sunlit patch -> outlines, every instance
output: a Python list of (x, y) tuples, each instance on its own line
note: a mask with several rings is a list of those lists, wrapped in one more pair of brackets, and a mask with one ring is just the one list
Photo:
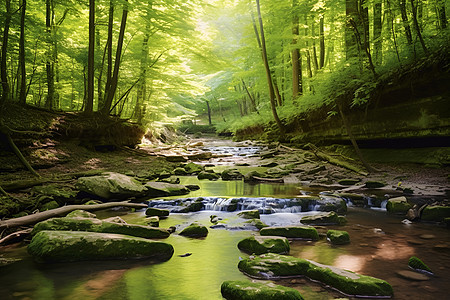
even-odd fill
[(378, 245), (378, 249), (375, 253), (375, 256), (385, 260), (393, 260), (407, 258), (415, 254), (414, 248), (407, 244), (401, 243), (394, 241), (386, 240)]
[(367, 257), (363, 256), (343, 255), (337, 257), (335, 261), (334, 266), (340, 268), (348, 270), (355, 272), (361, 272), (364, 268), (365, 264), (367, 260)]
[(100, 167), (101, 160), (97, 158), (92, 158), (88, 160), (83, 164), (86, 166), (93, 169), (97, 168), (101, 168)]

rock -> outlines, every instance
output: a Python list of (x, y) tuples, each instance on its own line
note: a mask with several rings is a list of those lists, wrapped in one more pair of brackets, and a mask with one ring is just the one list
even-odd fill
[(28, 252), (39, 262), (63, 262), (89, 260), (131, 259), (134, 258), (150, 258), (164, 261), (170, 259), (174, 252), (172, 245), (166, 243), (118, 234), (87, 232), (61, 231), (41, 231), (34, 236), (28, 247)]
[(406, 214), (409, 209), (412, 208), (412, 205), (408, 203), (407, 198), (403, 196), (400, 197), (392, 198), (387, 201), (386, 208), (387, 212), (397, 214)]
[(246, 219), (258, 219), (260, 218), (260, 214), (258, 210), (249, 210), (247, 211), (242, 211), (237, 214), (240, 217)]
[(40, 206), (40, 211), (44, 211), (54, 209), (59, 207), (61, 206), (57, 203), (59, 202), (53, 201), (49, 201), (51, 202), (44, 203), (44, 204)]
[(288, 254), (290, 250), (289, 242), (288, 242), (287, 238), (283, 237), (271, 236), (252, 236), (241, 240), (238, 244), (238, 248), (242, 251), (248, 254), (255, 254), (257, 255), (265, 253), (269, 253)]
[(304, 299), (300, 293), (297, 290), (279, 285), (277, 285), (271, 282), (258, 282), (256, 283), (248, 281), (224, 281), (221, 286), (221, 293), (224, 298), (228, 300), (289, 300)]
[(446, 206), (426, 206), (422, 212), (421, 219), (425, 221), (429, 221), (440, 222), (444, 221), (444, 219), (450, 217), (450, 207)]
[(337, 245), (341, 245), (350, 243), (350, 238), (348, 232), (344, 231), (336, 230), (328, 230), (327, 233), (327, 238), (332, 244)]
[(61, 218), (53, 218), (40, 222), (33, 227), (32, 235), (35, 235), (41, 231), (85, 231), (103, 233), (109, 233), (122, 234), (145, 238), (167, 238), (170, 234), (167, 230), (163, 229), (146, 226), (127, 224), (122, 224), (104, 221), (98, 219), (88, 218), (72, 218), (65, 217)]
[(158, 179), (158, 182), (163, 182), (173, 184), (178, 184), (180, 183), (180, 179), (178, 177), (174, 176), (171, 176), (167, 178), (162, 178)]
[(272, 149), (270, 150), (264, 151), (259, 154), (260, 157), (264, 159), (268, 158), (272, 158), (273, 157), (279, 153), (279, 150), (277, 149)]
[(301, 223), (305, 224), (314, 225), (343, 225), (347, 223), (347, 219), (343, 216), (339, 216), (336, 212), (332, 211), (333, 212), (326, 212), (308, 216), (306, 216), (301, 219)]
[(191, 162), (189, 163), (188, 163), (183, 167), (188, 174), (197, 174), (204, 170), (204, 167), (200, 165)]
[(269, 169), (268, 168), (266, 172), (272, 177), (281, 177), (290, 174), (291, 172), (292, 171), (283, 169), (279, 166), (276, 166), (278, 167), (274, 167)]
[(187, 227), (180, 232), (179, 235), (196, 238), (202, 237), (206, 237), (208, 234), (208, 229), (204, 226), (200, 224), (196, 223), (193, 223)]
[(146, 189), (140, 182), (133, 178), (122, 174), (111, 172), (107, 172), (97, 176), (84, 177), (78, 178), (75, 186), (79, 190), (94, 196), (108, 200), (117, 199), (126, 199), (132, 197), (144, 196), (146, 192)]
[(158, 216), (152, 216), (147, 219), (147, 224), (148, 224), (152, 227), (159, 227), (159, 222), (160, 220)]
[(147, 182), (144, 186), (146, 189), (146, 194), (151, 197), (173, 196), (180, 195), (184, 195), (189, 193), (190, 191), (186, 186), (178, 184), (173, 184), (162, 182)]
[(248, 224), (254, 226), (258, 229), (260, 230), (265, 227), (267, 227), (269, 226), (264, 223), (259, 219), (253, 219), (251, 220), (246, 221), (243, 223)]
[(342, 179), (337, 182), (342, 185), (349, 186), (354, 185), (361, 181), (360, 179), (346, 178), (348, 179)]
[(336, 195), (340, 197), (345, 200), (349, 201), (354, 204), (352, 205), (359, 206), (363, 206), (367, 205), (367, 201), (366, 201), (364, 196), (360, 194), (352, 193), (337, 193)]
[(90, 200), (86, 202), (82, 205), (92, 205), (101, 204), (104, 202), (97, 200)]
[(345, 294), (350, 295), (364, 297), (380, 297), (382, 296), (389, 297), (393, 296), (393, 290), (391, 285), (383, 280), (351, 272), (331, 266), (325, 265), (309, 260), (276, 254), (268, 253), (259, 256), (241, 260), (238, 265), (239, 270), (253, 278), (267, 279), (300, 276), (305, 276), (315, 281), (318, 281), (335, 289), (340, 291)]
[(66, 215), (66, 217), (72, 218), (76, 217), (87, 218), (96, 218), (96, 215), (87, 211), (81, 210), (75, 210)]
[(107, 222), (121, 224), (127, 224), (127, 222), (118, 216), (113, 216), (115, 217), (106, 218), (108, 219), (104, 219), (101, 221)]
[(243, 175), (236, 169), (225, 169), (221, 174), (222, 180), (241, 180), (243, 177)]
[(169, 216), (169, 210), (163, 209), (161, 209), (150, 207), (148, 208), (147, 208), (145, 213), (147, 217), (148, 216), (152, 216), (165, 217)]
[(196, 212), (202, 210), (204, 207), (203, 200), (205, 199), (201, 197), (197, 198), (188, 198), (183, 201), (182, 200), (181, 206), (178, 206), (171, 209), (171, 213), (181, 213)]
[(190, 185), (186, 185), (186, 189), (187, 188), (191, 191), (195, 191), (200, 189), (200, 186), (193, 184), (188, 184)]
[(188, 158), (182, 155), (174, 154), (166, 154), (168, 155), (164, 155), (165, 159), (169, 162), (185, 162), (189, 159)]
[(326, 195), (320, 195), (320, 200), (317, 201), (315, 205), (316, 206), (316, 210), (321, 211), (329, 212), (330, 211), (336, 211), (334, 212), (345, 214), (347, 211), (347, 205), (345, 201), (346, 200), (340, 199), (342, 198)]
[(308, 226), (288, 226), (284, 227), (265, 227), (260, 230), (260, 235), (265, 236), (281, 236), (289, 238), (296, 238), (314, 240), (318, 240), (319, 236), (317, 231), (314, 227)]
[(158, 175), (158, 179), (160, 180), (170, 178), (173, 174), (172, 172), (164, 170), (165, 171), (163, 171), (159, 174)]
[(415, 270), (419, 272), (426, 272), (432, 274), (434, 274), (433, 273), (429, 267), (418, 258), (414, 256), (410, 257), (410, 258), (408, 262), (408, 266)]
[(244, 176), (244, 182), (256, 182), (260, 180), (254, 178), (254, 177), (263, 178), (268, 175), (265, 174), (257, 171), (252, 171), (248, 173)]
[(316, 167), (308, 170), (305, 172), (309, 175), (311, 175), (316, 174), (327, 169), (326, 168), (324, 165), (320, 165)]
[(184, 168), (178, 167), (179, 168), (175, 168), (173, 172), (174, 172), (174, 175), (183, 176), (188, 174), (187, 172)]
[(66, 186), (63, 186), (59, 184), (48, 184), (50, 185), (38, 186), (34, 186), (31, 190), (32, 194), (44, 195), (49, 197), (53, 200), (64, 202), (70, 201), (68, 202), (70, 202), (75, 198), (76, 198), (78, 192)]
[(382, 187), (386, 186), (386, 183), (378, 181), (366, 181), (364, 187), (370, 189), (382, 188)]
[(270, 168), (278, 166), (278, 163), (272, 160), (268, 160), (263, 162), (259, 165), (262, 167), (265, 167)]
[(213, 181), (214, 180), (218, 180), (221, 176), (219, 174), (212, 172), (201, 171), (197, 176), (197, 177), (199, 180), (203, 180), (205, 179)]
[(429, 280), (429, 277), (423, 274), (407, 270), (402, 270), (396, 272), (397, 275), (403, 278), (414, 281), (425, 281)]
[(431, 234), (423, 234), (419, 236), (420, 238), (428, 240), (435, 239), (436, 237), (435, 235)]

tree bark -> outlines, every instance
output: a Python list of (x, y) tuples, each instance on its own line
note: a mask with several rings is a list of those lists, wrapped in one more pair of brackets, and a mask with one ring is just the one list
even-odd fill
[(128, 9), (128, 2), (129, 1), (125, 0), (123, 8), (121, 24), (119, 34), (117, 45), (115, 62), (114, 63), (114, 68), (109, 88), (106, 92), (106, 99), (103, 107), (101, 111), (103, 115), (109, 115), (111, 107), (117, 87), (119, 72), (119, 70), (121, 59), (123, 43), (124, 38), (127, 19)]
[[(257, 109), (256, 102), (254, 98), (249, 91), (247, 86), (244, 80), (242, 79), (241, 79), (244, 89), (245, 89), (248, 96), (250, 100), (252, 106), (252, 110), (258, 113), (259, 114), (258, 110)], [(220, 106), (219, 107), (220, 109)]]
[(54, 61), (52, 61), (53, 55), (53, 42), (54, 44), (52, 32), (53, 18), (53, 12), (52, 8), (53, 4), (52, 0), (46, 0), (46, 34), (48, 47), (47, 52), (46, 64), (47, 84), (47, 97), (45, 103), (45, 107), (48, 109), (53, 109), (54, 105), (54, 96), (55, 92), (54, 79)]
[(322, 15), (319, 21), (319, 42), (320, 52), (319, 65), (319, 69), (321, 69), (324, 67), (325, 59), (325, 49), (324, 30), (324, 16)]
[(358, 2), (360, 0), (346, 0), (346, 19), (345, 36), (346, 60), (353, 58), (358, 57), (359, 47), (352, 23), (356, 24), (357, 29), (358, 27), (358, 32), (362, 32), (361, 27), (361, 20), (358, 8), (359, 7)]
[(94, 79), (95, 47), (95, 6), (96, 8), (95, 0), (89, 0), (89, 43), (88, 54), (87, 89), (87, 95), (85, 109), (85, 113), (90, 114), (93, 112), (94, 100)]
[(412, 44), (412, 35), (410, 27), (406, 9), (406, 0), (399, 0), (399, 5), (402, 19), (404, 28), (405, 30), (405, 34), (407, 41), (408, 45)]
[(382, 1), (380, 0), (375, 0), (373, 8), (373, 41), (374, 45), (373, 46), (374, 60), (376, 65), (381, 65), (382, 61), (382, 39), (381, 35), (382, 31)]
[(106, 44), (107, 52), (107, 69), (106, 76), (105, 93), (105, 97), (100, 104), (100, 101), (99, 103), (99, 109), (103, 107), (105, 102), (106, 96), (110, 88), (111, 83), (113, 66), (112, 57), (112, 43), (113, 35), (114, 13), (114, 4), (113, 0), (110, 0), (109, 14), (108, 21), (108, 29), (107, 46)]
[(26, 76), (25, 53), (25, 29), (26, 7), (27, 3), (26, 0), (22, 0), (21, 6), (22, 4), (20, 23), (20, 27), (19, 50), (19, 58), (20, 86), (19, 91), (20, 89), (19, 102), (20, 104), (25, 105), (26, 103), (27, 86), (26, 83)]
[(415, 30), (425, 54), (428, 55), (429, 53), (429, 52), (425, 44), (420, 28), (417, 17), (417, 7), (414, 2), (414, 0), (410, 0), (411, 5), (412, 9), (413, 22)]
[(5, 17), (1, 53), (0, 70), (2, 86), (2, 95), (0, 99), (0, 119), (2, 116), (4, 106), (9, 99), (9, 93), (10, 91), (8, 82), (7, 71), (7, 52), (9, 36), (9, 30), (11, 19), (11, 0), (5, 0), (6, 13)]
[(259, 0), (256, 0), (260, 32), (261, 48), (263, 61), (266, 72), (267, 81), (269, 89), (269, 94), (272, 113), (274, 117), (276, 123), (280, 132), (280, 136), (283, 138), (285, 133), (285, 129), (279, 117), (276, 109), (276, 105), (275, 92), (272, 79), (271, 72), (268, 61), (267, 54), (265, 39), (263, 25)]
[(437, 0), (437, 12), (439, 24), (439, 28), (441, 29), (445, 29), (447, 26), (447, 20), (445, 6), (445, 1), (443, 0)]
[(292, 32), (293, 37), (292, 42), (292, 46), (293, 48), (291, 52), (292, 66), (292, 96), (294, 100), (303, 93), (302, 82), (302, 68), (300, 51), (298, 47), (299, 29), (299, 19), (298, 15), (295, 11), (298, 6), (298, 0), (292, 0), (292, 7), (294, 12)]

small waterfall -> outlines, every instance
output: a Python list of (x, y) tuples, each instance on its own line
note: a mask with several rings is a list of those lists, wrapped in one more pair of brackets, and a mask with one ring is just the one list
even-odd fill
[(381, 203), (381, 208), (386, 209), (386, 206), (388, 201), (387, 200), (383, 200)]

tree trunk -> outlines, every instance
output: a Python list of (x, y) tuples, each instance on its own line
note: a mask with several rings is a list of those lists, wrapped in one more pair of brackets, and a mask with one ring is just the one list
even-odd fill
[(357, 27), (359, 33), (362, 32), (361, 20), (360, 15), (358, 9), (358, 0), (346, 0), (346, 21), (345, 34), (346, 56), (346, 60), (353, 58), (358, 57), (359, 53), (359, 49), (357, 40), (357, 36), (355, 34), (354, 27), (352, 23), (356, 24), (356, 29)]
[(4, 24), (3, 36), (1, 52), (0, 70), (2, 85), (2, 95), (0, 99), (0, 117), (1, 119), (5, 103), (9, 100), (9, 92), (10, 92), (7, 75), (7, 53), (9, 34), (9, 30), (11, 19), (11, 9), (10, 0), (5, 0), (6, 12)]
[(425, 44), (420, 28), (417, 18), (417, 7), (414, 2), (414, 0), (410, 0), (411, 5), (412, 9), (413, 22), (415, 30), (421, 44), (423, 50), (426, 55), (430, 54)]
[(109, 14), (108, 21), (108, 29), (107, 46), (106, 44), (107, 52), (107, 69), (106, 76), (105, 93), (105, 97), (99, 105), (99, 109), (103, 108), (107, 94), (110, 88), (111, 83), (113, 66), (112, 57), (112, 45), (113, 35), (114, 13), (114, 4), (113, 0), (110, 0)]
[(408, 19), (406, 8), (406, 0), (399, 0), (399, 5), (402, 19), (406, 37), (407, 41), (408, 45), (412, 44), (412, 35)]
[(313, 21), (311, 24), (311, 34), (313, 39), (312, 40), (312, 58), (314, 66), (315, 74), (319, 69), (318, 59), (317, 56), (316, 43), (315, 38), (316, 40), (315, 22)]
[(54, 81), (54, 61), (52, 61), (53, 55), (53, 47), (54, 40), (53, 42), (52, 28), (53, 22), (52, 15), (53, 17), (52, 8), (53, 3), (52, 0), (46, 0), (46, 33), (48, 46), (46, 63), (47, 85), (47, 97), (45, 103), (45, 107), (49, 109), (53, 109), (54, 105), (54, 96), (55, 92)]
[(298, 6), (298, 0), (292, 0), (292, 7), (294, 11), (293, 23), (292, 31), (293, 37), (292, 42), (293, 48), (291, 53), (292, 65), (292, 96), (294, 101), (298, 96), (302, 95), (303, 91), (302, 86), (302, 75), (301, 68), (302, 70), (300, 50), (298, 46), (299, 30), (299, 19), (298, 15), (295, 10)]
[(106, 92), (106, 99), (103, 107), (101, 111), (103, 115), (109, 115), (111, 107), (115, 94), (117, 87), (119, 73), (119, 69), (121, 60), (122, 50), (127, 19), (128, 9), (128, 1), (126, 0), (123, 7), (122, 17), (119, 35), (117, 44), (116, 55), (114, 66), (113, 75), (112, 73), (111, 83), (108, 90), (104, 92)]
[(210, 127), (212, 124), (211, 115), (211, 111), (210, 104), (208, 100), (206, 100), (207, 107), (208, 117), (208, 123)]
[(373, 41), (374, 43), (373, 48), (374, 60), (376, 65), (381, 65), (382, 63), (382, 39), (381, 35), (382, 31), (382, 1), (380, 0), (375, 0), (373, 8)]
[(446, 15), (445, 4), (446, 2), (443, 0), (436, 0), (437, 2), (437, 14), (439, 26), (440, 29), (445, 29), (447, 26), (447, 19)]
[(311, 62), (311, 57), (310, 52), (307, 48), (306, 52), (307, 60), (307, 67), (308, 77), (311, 78), (313, 77)]
[(319, 65), (319, 69), (321, 69), (324, 67), (325, 59), (325, 50), (324, 31), (324, 18), (322, 15), (319, 21), (319, 38), (320, 54)]
[(95, 0), (89, 0), (89, 39), (88, 58), (87, 91), (87, 95), (85, 107), (84, 111), (88, 114), (91, 114), (93, 112), (94, 98), (94, 80), (95, 48), (95, 9), (96, 7)]
[(26, 0), (22, 0), (21, 6), (22, 4), (20, 23), (20, 27), (19, 50), (19, 60), (20, 86), (19, 91), (20, 89), (19, 102), (20, 104), (25, 105), (26, 103), (26, 96), (27, 92), (26, 77), (25, 54), (25, 28), (26, 6)]
[(276, 104), (275, 93), (272, 79), (271, 72), (268, 61), (266, 48), (264, 32), (260, 6), (259, 0), (256, 0), (258, 15), (260, 31), (261, 48), (263, 61), (266, 72), (266, 76), (269, 89), (270, 103), (273, 116), (280, 132), (281, 137), (284, 138), (285, 130), (284, 126), (279, 118), (278, 114), (276, 110)]
[[(245, 89), (248, 96), (250, 100), (252, 106), (252, 110), (258, 113), (259, 114), (258, 110), (257, 109), (256, 102), (254, 98), (249, 91), (247, 86), (244, 80), (242, 79), (241, 79), (244, 89)], [(219, 108), (220, 110), (220, 105)]]

